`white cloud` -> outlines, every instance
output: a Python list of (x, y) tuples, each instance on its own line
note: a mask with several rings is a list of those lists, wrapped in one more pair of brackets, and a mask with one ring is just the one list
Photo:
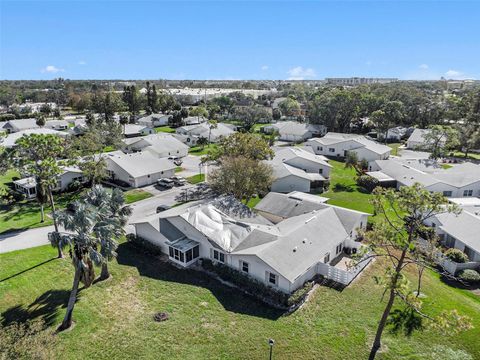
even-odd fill
[(304, 80), (310, 78), (314, 78), (316, 77), (316, 73), (314, 69), (310, 68), (304, 68), (301, 66), (297, 66), (287, 71), (288, 76), (289, 74), (288, 80)]
[(86, 61), (82, 60), (78, 61), (78, 64), (81, 65), (85, 65), (88, 63)]
[(423, 70), (428, 70), (429, 68), (430, 67), (426, 64), (423, 64), (419, 65), (419, 68)]
[(269, 66), (267, 65), (263, 65), (261, 68), (261, 70), (265, 71), (269, 69)]
[(60, 72), (64, 72), (65, 70), (57, 67), (53, 65), (49, 65), (44, 68), (41, 69), (41, 72), (44, 73), (50, 73), (54, 74)]
[(444, 76), (447, 78), (461, 79), (465, 78), (465, 74), (463, 72), (456, 70), (451, 70), (453, 69), (446, 71)]

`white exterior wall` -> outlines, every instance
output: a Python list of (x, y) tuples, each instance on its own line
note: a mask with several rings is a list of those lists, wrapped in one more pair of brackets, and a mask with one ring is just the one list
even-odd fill
[(292, 175), (286, 177), (274, 180), (271, 187), (271, 191), (276, 192), (284, 193), (288, 193), (292, 191), (310, 192), (310, 180), (302, 178)]
[[(296, 157), (289, 160), (285, 161), (285, 163), (294, 167), (304, 170), (309, 173), (315, 173), (320, 174), (325, 177), (329, 177), (330, 171), (330, 167), (325, 165), (304, 159), (300, 157)], [(322, 169), (322, 172), (320, 172), (320, 169)]]
[(60, 181), (61, 185), (59, 190), (62, 191), (63, 191), (68, 187), (70, 183), (72, 183), (74, 178), (81, 177), (82, 179), (81, 183), (82, 182), (84, 181), (83, 176), (81, 173), (72, 172), (68, 171), (60, 176)]
[(383, 154), (379, 154), (374, 152), (370, 150), (365, 147), (364, 147), (354, 150), (357, 154), (357, 156), (359, 160), (365, 159), (368, 161), (379, 160), (383, 160), (388, 159), (388, 158), (390, 154), (389, 152)]
[(175, 173), (174, 169), (170, 169), (170, 170), (163, 171), (156, 173), (135, 178), (135, 187), (141, 187), (150, 185), (156, 183), (158, 179), (164, 178), (168, 178), (173, 177)]
[[(309, 141), (305, 144), (308, 146), (311, 146), (315, 154), (336, 157), (344, 157), (345, 150), (352, 150), (358, 148), (363, 145), (353, 140), (347, 140), (328, 145), (323, 145), (316, 141)], [(334, 151), (330, 151), (329, 149), (334, 149)]]
[(451, 191), (452, 193), (451, 197), (457, 198), (458, 197), (464, 197), (464, 190), (473, 190), (472, 197), (476, 197), (480, 196), (480, 181), (472, 184), (459, 188), (443, 183), (439, 183), (429, 186), (424, 189), (431, 191), (443, 193), (445, 191)]
[(411, 149), (416, 150), (414, 149), (420, 148), (424, 145), (423, 142), (415, 141), (411, 140), (407, 140), (407, 141), (406, 145), (407, 149)]
[(159, 247), (163, 253), (168, 254), (168, 247), (166, 243), (169, 240), (166, 238), (154, 228), (151, 224), (147, 223), (141, 223), (139, 224), (135, 224), (136, 235), (146, 240)]
[[(249, 271), (248, 275), (256, 279), (273, 288), (286, 292), (290, 292), (291, 285), (290, 281), (289, 281), (277, 272), (256, 256), (252, 255), (240, 255), (230, 254), (230, 266), (242, 272), (240, 265), (240, 261), (246, 261), (249, 265)], [(276, 286), (269, 283), (266, 277), (266, 273), (267, 271), (277, 275), (278, 277), (278, 283)]]

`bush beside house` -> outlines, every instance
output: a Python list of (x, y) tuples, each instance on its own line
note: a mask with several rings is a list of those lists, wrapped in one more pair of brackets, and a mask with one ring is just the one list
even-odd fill
[(444, 255), (450, 260), (457, 263), (464, 263), (468, 262), (468, 258), (466, 254), (460, 250), (459, 249), (451, 248), (446, 251), (445, 251)]

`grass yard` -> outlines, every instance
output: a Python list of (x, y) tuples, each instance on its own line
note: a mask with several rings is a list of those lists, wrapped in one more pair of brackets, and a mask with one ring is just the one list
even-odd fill
[[(49, 203), (45, 204), (45, 222), (41, 222), (41, 215), (40, 207), (36, 200), (32, 199), (33, 200), (26, 200), (10, 205), (0, 205), (0, 234), (11, 231), (42, 227), (54, 224), (50, 216), (51, 210)], [(69, 203), (78, 198), (80, 192), (75, 192), (71, 193), (55, 194), (55, 205), (57, 209), (64, 208)]]
[(205, 174), (197, 174), (190, 177), (187, 177), (186, 179), (189, 183), (194, 184), (195, 184), (206, 181), (205, 180)]
[(251, 129), (251, 132), (258, 133), (259, 133), (262, 127), (266, 126), (271, 125), (271, 123), (267, 123), (265, 124), (261, 123), (263, 124), (254, 124)]
[(452, 168), (452, 165), (446, 164), (441, 164), (441, 166), (443, 169), (447, 169)]
[(174, 173), (176, 173), (180, 172), (184, 170), (181, 166), (177, 166), (174, 171), (176, 172)]
[[(246, 204), (249, 208), (253, 209), (261, 200), (262, 199), (258, 196), (254, 196), (256, 197), (252, 197)], [(246, 199), (241, 202), (245, 203)]]
[(152, 194), (144, 190), (140, 189), (131, 189), (133, 190), (129, 190), (124, 193), (125, 199), (125, 203), (129, 204), (142, 200), (149, 198), (153, 196)]
[[(128, 244), (121, 244), (118, 250), (118, 260), (111, 263), (112, 279), (80, 291), (73, 317), (76, 324), (72, 330), (56, 335), (53, 359), (131, 359), (268, 359), (268, 338), (275, 338), (274, 359), (366, 359), (384, 303), (380, 301), (382, 289), (374, 284), (373, 276), (379, 273), (379, 262), (373, 264), (351, 285), (341, 292), (325, 287), (319, 287), (303, 308), (287, 316), (235, 291), (204, 275), (191, 270), (181, 270), (135, 249)], [(56, 250), (47, 246), (0, 255), (0, 323), (5, 326), (13, 321), (43, 318), (51, 331), (56, 328), (64, 316), (73, 277), (73, 269), (68, 259), (56, 260)], [(472, 318), (476, 328), (457, 335), (447, 335), (428, 329), (408, 337), (385, 332), (384, 343), (388, 351), (378, 354), (378, 360), (397, 359), (480, 359), (480, 297), (444, 284), (435, 274), (428, 272), (424, 276), (425, 310), (435, 314), (444, 309), (456, 308), (459, 312)], [(152, 315), (165, 310), (170, 316), (169, 320), (159, 323), (153, 321)], [(456, 352), (456, 357), (447, 357), (450, 352)]]
[(172, 128), (168, 126), (162, 126), (158, 127), (155, 127), (155, 132), (158, 133), (175, 133), (175, 129)]
[(215, 144), (209, 144), (203, 147), (201, 146), (194, 146), (189, 149), (189, 154), (197, 156), (201, 156), (206, 155), (209, 151), (211, 149), (215, 149), (217, 145)]
[(357, 186), (355, 181), (356, 173), (354, 169), (346, 169), (343, 162), (333, 160), (329, 160), (329, 164), (333, 166), (330, 175), (330, 186), (328, 191), (321, 194), (320, 196), (329, 198), (328, 204), (340, 206), (355, 210), (373, 214), (373, 207), (369, 202), (372, 196), (372, 195), (364, 191)]
[(399, 154), (399, 147), (402, 146), (402, 143), (390, 143), (386, 145), (388, 146), (392, 149), (391, 154), (391, 155), (398, 156)]

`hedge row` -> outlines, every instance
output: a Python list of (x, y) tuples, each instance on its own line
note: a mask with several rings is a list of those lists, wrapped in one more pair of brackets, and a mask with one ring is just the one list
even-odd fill
[(306, 296), (313, 286), (313, 282), (308, 282), (301, 288), (290, 295), (275, 289), (235, 269), (220, 263), (214, 263), (209, 259), (202, 259), (202, 266), (208, 271), (214, 272), (216, 274), (224, 280), (232, 283), (247, 292), (255, 296), (263, 301), (267, 300), (284, 308), (291, 307), (301, 302)]

